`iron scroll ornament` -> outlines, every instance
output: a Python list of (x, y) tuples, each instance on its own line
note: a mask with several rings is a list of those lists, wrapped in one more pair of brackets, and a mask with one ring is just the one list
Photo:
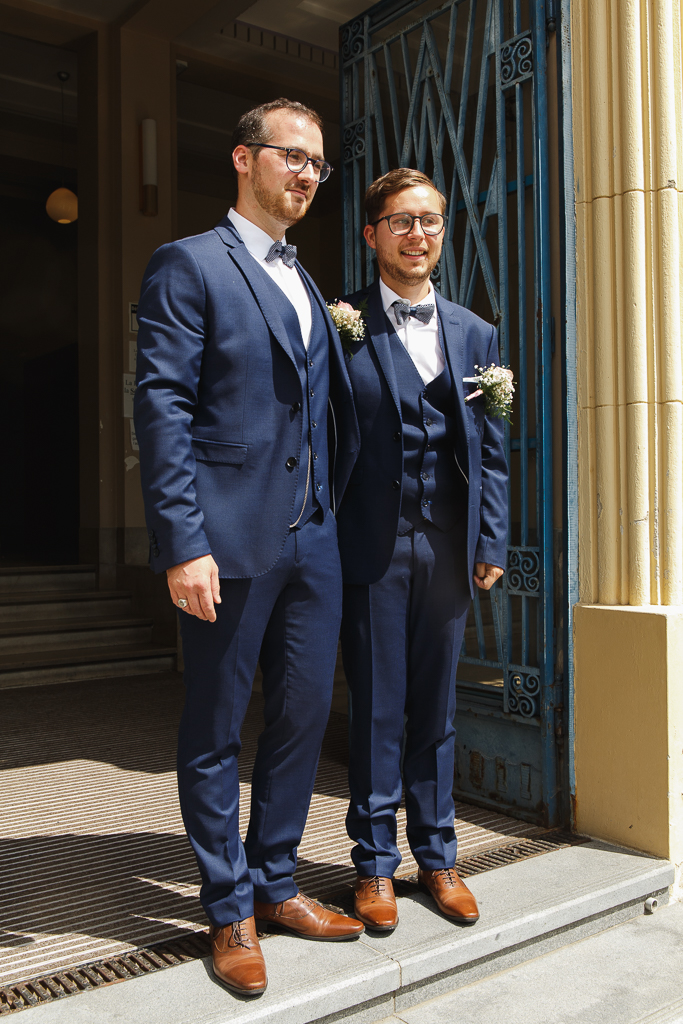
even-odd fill
[(535, 673), (511, 672), (508, 678), (508, 691), (507, 695), (508, 711), (514, 714), (518, 714), (525, 718), (532, 718), (538, 716), (539, 712), (538, 703), (541, 688), (539, 675)]
[(364, 27), (363, 18), (358, 18), (353, 21), (343, 29), (341, 44), (342, 59), (345, 62), (358, 57), (363, 53), (365, 44), (364, 35)]
[(505, 90), (525, 80), (533, 75), (533, 51), (530, 33), (526, 33), (509, 40), (500, 47), (500, 75), (501, 89)]
[(509, 592), (534, 596), (538, 596), (540, 588), (540, 556), (537, 548), (510, 548), (508, 557), (507, 580)]
[(345, 164), (365, 154), (365, 119), (361, 118), (345, 127), (343, 134), (343, 157)]

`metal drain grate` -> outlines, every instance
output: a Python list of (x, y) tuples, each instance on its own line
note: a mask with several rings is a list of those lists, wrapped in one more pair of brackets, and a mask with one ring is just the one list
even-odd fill
[(0, 1016), (89, 990), (124, 981), (196, 959), (210, 955), (209, 939), (207, 932), (198, 932), (185, 938), (158, 944), (87, 964), (13, 984), (0, 989)]
[[(186, 937), (137, 949), (122, 955), (99, 960), (73, 968), (14, 983), (0, 989), (0, 1016), (6, 1015), (81, 992), (114, 984), (211, 955), (207, 932), (197, 932)], [(456, 866), (461, 877), (466, 878), (470, 876), (567, 847), (588, 842), (588, 838), (559, 831), (551, 831), (538, 838), (521, 840), (459, 860)], [(417, 875), (396, 879), (395, 888), (398, 896), (411, 894), (416, 889)], [(327, 906), (331, 897), (344, 910), (349, 911), (352, 904), (351, 888), (347, 886), (342, 891), (324, 900)]]

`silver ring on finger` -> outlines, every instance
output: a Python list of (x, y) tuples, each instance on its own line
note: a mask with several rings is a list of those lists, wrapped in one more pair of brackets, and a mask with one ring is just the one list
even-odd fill
[(184, 598), (179, 598), (177, 602), (177, 606), (182, 609), (186, 608), (188, 605), (188, 600)]

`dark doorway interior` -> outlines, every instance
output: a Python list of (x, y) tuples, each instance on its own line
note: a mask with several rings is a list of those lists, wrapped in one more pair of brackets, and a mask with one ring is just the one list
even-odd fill
[(3, 499), (0, 503), (0, 561), (4, 563), (73, 563), (78, 561), (78, 369), (77, 346), (77, 225), (58, 225), (47, 217), (43, 198), (18, 197), (13, 173), (4, 173), (0, 162), (0, 221), (3, 226), (0, 248), (0, 371), (4, 393), (3, 426), (1, 434)]

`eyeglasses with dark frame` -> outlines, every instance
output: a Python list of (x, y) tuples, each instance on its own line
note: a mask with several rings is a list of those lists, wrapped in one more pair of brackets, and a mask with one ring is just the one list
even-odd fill
[(412, 232), (415, 221), (419, 221), (424, 235), (437, 236), (444, 230), (446, 219), (444, 215), (432, 213), (428, 213), (420, 216), (407, 213), (396, 213), (391, 215), (386, 215), (371, 223), (371, 226), (375, 226), (383, 220), (387, 221), (390, 231), (396, 235), (407, 235)]
[(295, 173), (301, 173), (310, 163), (320, 183), (327, 180), (333, 168), (328, 162), (321, 160), (308, 157), (305, 152), (297, 148), (291, 148), (260, 143), (252, 143), (247, 145), (260, 148), (269, 148), (282, 151), (286, 153), (286, 163), (289, 170)]

